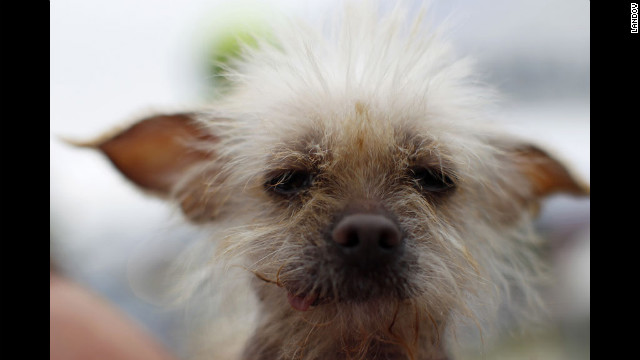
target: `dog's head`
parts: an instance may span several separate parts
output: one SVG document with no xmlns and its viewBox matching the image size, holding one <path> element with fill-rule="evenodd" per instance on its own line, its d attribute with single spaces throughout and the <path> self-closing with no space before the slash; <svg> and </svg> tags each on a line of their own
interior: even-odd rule
<svg viewBox="0 0 640 360">
<path fill-rule="evenodd" d="M 468 82 L 469 64 L 451 59 L 448 48 L 430 37 L 424 39 L 392 29 L 401 21 L 393 18 L 372 30 L 366 22 L 345 25 L 342 41 L 327 43 L 301 31 L 281 33 L 276 45 L 266 44 L 248 52 L 230 78 L 235 80 L 235 91 L 213 105 L 211 111 L 151 117 L 95 143 L 129 179 L 143 188 L 176 201 L 191 221 L 216 225 L 220 253 L 225 260 L 239 262 L 257 277 L 258 296 L 284 317 L 321 312 L 325 319 L 340 317 L 371 333 L 373 327 L 390 331 L 404 303 L 436 326 L 445 322 L 453 310 L 465 312 L 468 298 L 487 289 L 506 288 L 515 279 L 526 290 L 525 280 L 536 275 L 536 261 L 532 251 L 531 221 L 542 198 L 555 193 L 586 194 L 586 190 L 559 161 L 534 145 L 474 125 L 482 96 L 487 90 Z M 356 314 L 377 311 L 379 319 L 369 320 Z"/>
</svg>

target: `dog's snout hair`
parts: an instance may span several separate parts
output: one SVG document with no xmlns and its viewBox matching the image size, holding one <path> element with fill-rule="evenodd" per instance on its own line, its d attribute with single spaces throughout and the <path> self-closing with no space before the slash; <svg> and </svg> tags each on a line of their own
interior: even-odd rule
<svg viewBox="0 0 640 360">
<path fill-rule="evenodd" d="M 215 262 L 246 271 L 244 279 L 256 295 L 256 319 L 251 334 L 240 334 L 243 346 L 236 356 L 245 359 L 445 359 L 447 340 L 459 322 L 484 323 L 509 292 L 521 295 L 525 314 L 540 304 L 536 290 L 544 268 L 536 250 L 539 239 L 532 227 L 541 199 L 558 192 L 584 196 L 589 191 L 556 157 L 528 142 L 480 125 L 493 91 L 475 80 L 470 61 L 456 58 L 441 34 L 424 20 L 425 11 L 413 12 L 400 3 L 389 13 L 380 13 L 371 0 L 347 5 L 330 32 L 290 22 L 277 23 L 269 40 L 256 39 L 257 47 L 245 49 L 240 59 L 229 67 L 230 91 L 202 111 L 153 116 L 87 145 L 101 149 L 124 175 L 145 190 L 169 199 L 179 206 L 187 219 L 213 230 L 210 245 L 216 261 L 185 261 L 198 275 L 182 279 L 202 289 L 216 274 Z M 205 336 L 206 350 L 228 348 L 214 336 Z"/>
</svg>

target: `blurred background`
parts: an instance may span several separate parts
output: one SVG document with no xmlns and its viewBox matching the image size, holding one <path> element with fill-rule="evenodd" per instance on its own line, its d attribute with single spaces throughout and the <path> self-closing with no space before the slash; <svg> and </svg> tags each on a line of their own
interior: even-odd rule
<svg viewBox="0 0 640 360">
<path fill-rule="evenodd" d="M 149 274 L 159 271 L 181 248 L 198 236 L 197 230 L 182 222 L 178 213 L 162 201 L 146 196 L 124 180 L 99 153 L 66 146 L 60 138 L 91 139 L 117 126 L 155 112 L 178 111 L 198 107 L 211 99 L 213 82 L 211 59 L 228 46 L 221 39 L 228 30 L 242 25 L 257 28 L 270 13 L 278 12 L 311 18 L 342 1 L 309 1 L 283 0 L 259 1 L 187 0 L 112 0 L 108 2 L 79 0 L 58 0 L 50 2 L 50 209 L 51 253 L 66 275 L 112 301 L 178 354 L 182 352 L 174 331 L 180 324 L 180 314 L 153 304 L 153 292 L 163 285 L 153 283 Z M 502 91 L 505 99 L 495 117 L 513 132 L 528 137 L 557 154 L 588 184 L 590 177 L 589 48 L 589 2 L 585 0 L 540 1 L 487 0 L 436 0 L 433 9 L 438 22 L 450 18 L 455 25 L 450 34 L 459 54 L 474 56 L 484 77 Z M 484 359 L 589 359 L 590 273 L 590 201 L 560 196 L 547 200 L 538 225 L 549 238 L 553 271 L 559 283 L 546 294 L 552 306 L 553 323 L 528 337 L 499 340 L 481 355 Z M 461 351 L 464 358 L 475 359 L 479 354 Z"/>
</svg>

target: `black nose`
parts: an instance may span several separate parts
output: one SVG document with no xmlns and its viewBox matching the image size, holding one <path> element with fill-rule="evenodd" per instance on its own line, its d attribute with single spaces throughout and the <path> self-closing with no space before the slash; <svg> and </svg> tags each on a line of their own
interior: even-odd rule
<svg viewBox="0 0 640 360">
<path fill-rule="evenodd" d="M 332 237 L 347 262 L 362 268 L 370 268 L 388 263 L 395 259 L 402 244 L 402 237 L 400 231 L 393 221 L 383 215 L 373 214 L 353 214 L 345 217 L 337 224 L 332 233 Z"/>
</svg>

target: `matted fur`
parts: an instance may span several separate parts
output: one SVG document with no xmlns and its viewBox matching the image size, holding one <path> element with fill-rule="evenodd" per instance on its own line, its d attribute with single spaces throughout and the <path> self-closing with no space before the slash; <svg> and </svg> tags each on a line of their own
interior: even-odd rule
<svg viewBox="0 0 640 360">
<path fill-rule="evenodd" d="M 374 1 L 350 2 L 324 25 L 316 27 L 293 21 L 274 21 L 273 36 L 245 52 L 226 74 L 233 89 L 197 116 L 198 130 L 208 135 L 190 144 L 209 157 L 181 173 L 170 193 L 188 217 L 210 228 L 212 236 L 184 255 L 176 269 L 181 281 L 175 292 L 188 303 L 196 325 L 190 335 L 195 358 L 298 359 L 372 359 L 377 358 L 446 359 L 445 343 L 460 323 L 473 324 L 480 333 L 511 292 L 519 295 L 520 317 L 541 308 L 535 289 L 544 272 L 536 251 L 538 240 L 532 224 L 540 198 L 558 190 L 579 193 L 577 184 L 551 186 L 548 173 L 565 173 L 561 170 L 547 170 L 547 154 L 480 125 L 495 92 L 474 79 L 470 61 L 456 58 L 440 31 L 425 22 L 426 8 L 412 14 L 402 2 L 383 14 Z M 393 268 L 362 274 L 345 273 L 326 237 L 338 217 L 354 203 L 382 210 L 401 228 L 405 249 L 402 260 Z M 302 169 L 314 175 L 312 187 L 293 198 L 276 197 L 265 186 L 274 175 L 292 169 Z M 455 191 L 445 194 L 424 194 L 409 174 L 416 164 L 433 168 L 455 182 Z M 286 296 L 304 296 L 312 293 L 320 301 L 308 311 L 294 311 Z"/>
</svg>

